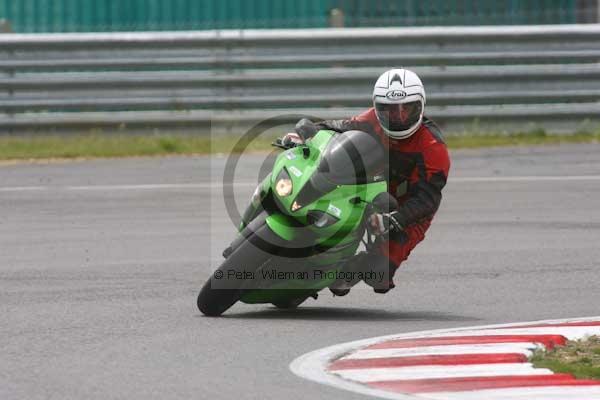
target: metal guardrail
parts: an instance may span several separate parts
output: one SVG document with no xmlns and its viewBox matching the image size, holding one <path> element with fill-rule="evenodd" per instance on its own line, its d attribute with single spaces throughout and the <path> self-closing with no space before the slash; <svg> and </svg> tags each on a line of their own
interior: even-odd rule
<svg viewBox="0 0 600 400">
<path fill-rule="evenodd" d="M 87 34 L 0 35 L 0 133 L 83 130 L 95 128 L 123 131 L 154 128 L 208 133 L 208 128 L 238 132 L 256 122 L 272 116 L 303 113 L 324 118 L 349 116 L 369 106 L 373 82 L 384 69 L 400 65 L 414 69 L 421 75 L 428 91 L 428 114 L 449 130 L 524 130 L 536 125 L 557 132 L 585 128 L 593 128 L 600 123 L 600 25 L 521 27 L 336 29 Z"/>
</svg>

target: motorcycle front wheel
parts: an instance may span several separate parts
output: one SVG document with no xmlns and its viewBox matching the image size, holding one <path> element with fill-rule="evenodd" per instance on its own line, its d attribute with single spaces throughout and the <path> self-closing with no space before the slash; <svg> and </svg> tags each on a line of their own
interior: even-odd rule
<svg viewBox="0 0 600 400">
<path fill-rule="evenodd" d="M 255 273 L 259 268 L 273 257 L 272 249 L 265 249 L 265 243 L 270 244 L 282 241 L 265 223 L 255 231 L 235 249 L 207 281 L 202 288 L 197 299 L 197 307 L 205 316 L 220 316 L 237 302 L 248 288 L 248 279 L 243 278 Z M 257 239 L 263 245 L 257 245 L 257 240 L 252 239 Z"/>
</svg>

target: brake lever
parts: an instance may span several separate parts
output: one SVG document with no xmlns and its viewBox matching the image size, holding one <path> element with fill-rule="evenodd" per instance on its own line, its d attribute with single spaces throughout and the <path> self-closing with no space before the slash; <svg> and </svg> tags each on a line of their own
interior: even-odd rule
<svg viewBox="0 0 600 400">
<path fill-rule="evenodd" d="M 285 150 L 289 149 L 288 148 L 288 147 L 277 143 L 275 142 L 271 143 L 271 146 L 275 147 Z"/>
<path fill-rule="evenodd" d="M 289 150 L 287 149 L 291 148 L 285 145 L 284 145 L 280 137 L 275 140 L 276 141 L 271 143 L 271 146 L 279 148 L 285 150 Z"/>
<path fill-rule="evenodd" d="M 288 145 L 283 144 L 281 138 L 277 138 L 276 141 L 271 143 L 271 146 L 279 148 L 285 150 L 287 150 L 298 147 L 302 147 L 303 148 L 303 152 L 304 158 L 308 158 L 310 155 L 310 150 L 306 144 L 296 144 L 292 142 Z"/>
<path fill-rule="evenodd" d="M 381 244 L 385 242 L 385 240 L 389 239 L 389 230 L 381 234 L 376 234 L 372 232 L 372 228 L 370 222 L 370 217 L 375 211 L 372 204 L 367 204 L 366 214 L 370 216 L 365 219 L 364 224 L 365 228 L 365 232 L 367 236 L 367 242 L 363 238 L 362 241 L 368 251 L 370 251 Z"/>
</svg>

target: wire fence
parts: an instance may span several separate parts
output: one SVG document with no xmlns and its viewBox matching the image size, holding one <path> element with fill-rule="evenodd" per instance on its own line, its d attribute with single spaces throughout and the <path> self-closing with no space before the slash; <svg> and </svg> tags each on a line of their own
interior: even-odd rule
<svg viewBox="0 0 600 400">
<path fill-rule="evenodd" d="M 413 0 L 164 0 L 0 0 L 0 31 L 10 31 L 19 33 L 48 32 L 162 31 L 171 30 L 297 28 L 350 27 L 376 27 L 502 25 L 599 23 L 599 0 L 431 0 L 427 1 Z"/>
</svg>

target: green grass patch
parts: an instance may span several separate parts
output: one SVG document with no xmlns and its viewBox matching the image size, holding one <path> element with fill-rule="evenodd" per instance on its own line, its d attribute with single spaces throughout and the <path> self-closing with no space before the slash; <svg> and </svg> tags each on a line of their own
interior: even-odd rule
<svg viewBox="0 0 600 400">
<path fill-rule="evenodd" d="M 204 136 L 182 135 L 130 135 L 89 134 L 79 135 L 0 136 L 0 160 L 59 159 L 84 158 L 102 158 L 146 156 L 182 155 L 228 153 L 244 148 L 248 151 L 264 151 L 269 150 L 274 137 L 262 137 L 250 143 L 241 143 L 239 137 L 229 136 L 217 136 L 213 138 Z M 509 146 L 540 145 L 567 143 L 593 143 L 600 142 L 600 133 L 576 133 L 569 135 L 550 135 L 540 130 L 531 132 L 515 134 L 497 134 L 481 135 L 475 134 L 451 135 L 446 138 L 448 145 L 451 149 Z"/>
<path fill-rule="evenodd" d="M 593 336 L 583 340 L 570 341 L 563 347 L 558 347 L 548 352 L 540 350 L 535 352 L 531 360 L 534 366 L 538 368 L 547 368 L 556 373 L 569 373 L 580 379 L 600 379 L 600 337 Z"/>
<path fill-rule="evenodd" d="M 595 143 L 600 142 L 600 132 L 593 133 L 583 132 L 561 135 L 551 135 L 546 133 L 542 130 L 537 130 L 532 132 L 501 135 L 503 134 L 481 135 L 476 134 L 456 135 L 446 137 L 446 141 L 449 147 L 457 149 L 462 148 L 477 148 L 488 147 L 511 146 L 523 146 L 546 145 L 569 143 Z"/>
<path fill-rule="evenodd" d="M 240 139 L 232 137 L 219 137 L 212 140 L 208 137 L 180 135 L 129 135 L 71 135 L 65 136 L 53 135 L 23 137 L 17 136 L 0 136 L 0 160 L 58 159 L 89 158 L 103 158 L 145 156 L 183 155 L 228 153 L 232 151 Z M 268 149 L 272 140 L 271 138 L 261 138 L 248 145 L 246 151 L 255 151 Z"/>
</svg>

